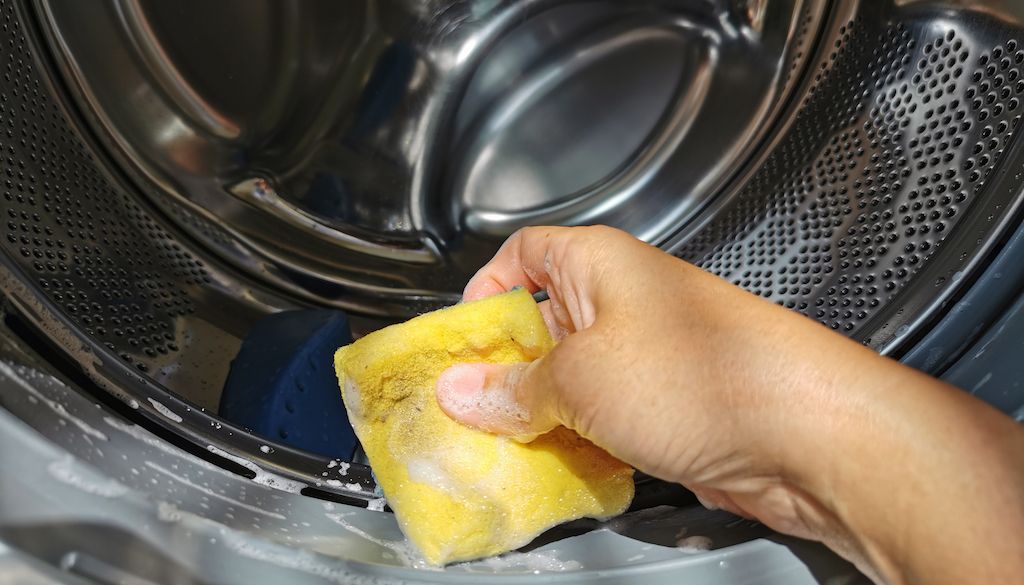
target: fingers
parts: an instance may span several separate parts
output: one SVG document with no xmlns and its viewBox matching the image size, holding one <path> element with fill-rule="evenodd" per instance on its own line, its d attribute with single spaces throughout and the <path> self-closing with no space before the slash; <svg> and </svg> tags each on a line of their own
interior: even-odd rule
<svg viewBox="0 0 1024 585">
<path fill-rule="evenodd" d="M 539 309 L 546 326 L 553 339 L 558 342 L 565 338 L 569 333 L 568 329 L 554 313 L 553 308 L 553 303 L 550 301 L 545 301 L 538 304 Z"/>
<path fill-rule="evenodd" d="M 463 297 L 465 301 L 474 300 L 522 286 L 533 292 L 544 288 L 550 294 L 550 302 L 541 306 L 553 335 L 559 339 L 568 333 L 583 330 L 593 323 L 602 297 L 621 299 L 621 295 L 610 289 L 621 285 L 621 279 L 605 278 L 614 271 L 610 267 L 621 266 L 626 260 L 635 265 L 647 256 L 646 247 L 624 232 L 601 226 L 571 228 L 561 227 L 537 227 L 521 229 L 508 239 L 490 262 L 480 269 L 467 285 Z"/>
<path fill-rule="evenodd" d="M 466 286 L 463 296 L 464 300 L 471 301 L 509 290 L 516 286 L 522 286 L 533 292 L 542 289 L 549 281 L 544 261 L 553 236 L 556 237 L 567 228 L 543 227 L 520 229 L 506 240 L 492 259 L 476 273 Z"/>
<path fill-rule="evenodd" d="M 613 243 L 636 242 L 634 238 L 624 232 L 604 226 L 572 227 L 541 226 L 520 229 L 508 238 L 491 260 L 477 272 L 467 285 L 463 295 L 465 300 L 474 300 L 521 286 L 533 292 L 572 280 L 589 281 L 593 271 L 593 261 L 599 259 L 601 255 L 594 252 Z"/>
<path fill-rule="evenodd" d="M 438 380 L 436 389 L 438 404 L 446 414 L 455 420 L 469 426 L 493 433 L 508 436 L 521 441 L 528 441 L 560 424 L 553 415 L 554 409 L 551 403 L 554 393 L 545 380 L 546 365 L 542 359 L 534 362 L 511 364 L 457 364 L 444 371 Z"/>
</svg>

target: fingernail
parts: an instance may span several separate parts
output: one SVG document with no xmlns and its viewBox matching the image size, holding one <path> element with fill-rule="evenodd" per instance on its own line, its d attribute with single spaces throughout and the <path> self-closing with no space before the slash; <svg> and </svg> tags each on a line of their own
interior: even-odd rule
<svg viewBox="0 0 1024 585">
<path fill-rule="evenodd" d="M 477 300 L 505 292 L 504 288 L 488 277 L 479 278 L 474 276 L 467 284 L 464 290 L 462 301 L 467 302 Z"/>
</svg>

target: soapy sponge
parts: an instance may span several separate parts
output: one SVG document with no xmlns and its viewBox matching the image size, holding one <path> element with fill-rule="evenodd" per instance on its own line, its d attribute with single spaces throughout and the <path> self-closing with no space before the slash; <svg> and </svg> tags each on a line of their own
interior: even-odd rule
<svg viewBox="0 0 1024 585">
<path fill-rule="evenodd" d="M 373 333 L 336 352 L 335 363 L 349 417 L 402 530 L 428 561 L 436 565 L 494 555 L 520 547 L 548 528 L 581 517 L 607 518 L 624 512 L 633 497 L 632 469 L 563 426 L 525 444 L 463 426 L 444 414 L 435 400 L 435 384 L 442 371 L 456 363 L 509 363 L 535 360 L 555 345 L 529 292 L 519 290 L 443 309 Z"/>
</svg>

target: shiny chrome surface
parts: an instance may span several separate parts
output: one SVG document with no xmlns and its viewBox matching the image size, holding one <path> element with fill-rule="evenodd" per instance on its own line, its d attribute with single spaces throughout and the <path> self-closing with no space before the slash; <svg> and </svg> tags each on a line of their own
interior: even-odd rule
<svg viewBox="0 0 1024 585">
<path fill-rule="evenodd" d="M 733 176 L 774 119 L 807 52 L 800 47 L 817 32 L 826 8 L 823 2 L 782 1 L 490 1 L 228 2 L 115 0 L 99 3 L 37 0 L 43 26 L 97 132 L 140 186 L 190 233 L 252 273 L 318 301 L 371 312 L 401 314 L 450 301 L 476 267 L 517 227 L 540 223 L 617 225 L 653 243 L 666 240 Z M 196 223 L 212 222 L 225 237 L 212 237 Z"/>
<path fill-rule="evenodd" d="M 209 490 L 263 509 L 268 501 L 305 515 L 311 496 L 348 502 L 377 496 L 368 467 L 353 464 L 341 482 L 337 463 L 253 434 L 214 413 L 232 355 L 261 316 L 312 301 L 390 316 L 420 311 L 450 300 L 467 275 L 518 222 L 609 219 L 735 282 L 896 356 L 922 336 L 939 337 L 917 347 L 934 374 L 941 360 L 994 355 L 988 336 L 967 352 L 982 323 L 1003 313 L 992 291 L 1018 281 L 1006 233 L 1020 223 L 1024 160 L 1018 125 L 1024 97 L 1024 4 L 1017 2 L 814 2 L 518 2 L 99 2 L 0 0 L 0 159 L 5 235 L 0 240 L 0 290 L 17 343 L 36 348 L 76 382 L 45 395 L 61 408 L 42 408 L 26 385 L 49 386 L 25 371 L 0 372 L 1 406 L 119 477 L 184 510 L 262 536 L 333 535 L 332 521 L 296 527 L 303 515 L 250 527 L 251 515 L 207 511 Z M 171 442 L 211 463 L 293 491 L 294 508 L 269 489 L 244 496 L 252 482 L 220 473 L 213 484 L 162 464 Z M 125 445 L 95 400 L 156 433 L 135 450 Z M 68 529 L 60 542 L 25 531 L 21 542 L 111 549 L 100 533 Z M 544 537 L 578 545 L 604 569 L 632 561 L 605 553 L 600 540 L 566 539 L 573 529 Z M 36 474 L 7 474 L 51 519 L 58 486 L 32 491 Z M 347 537 L 338 562 L 384 560 L 385 551 Z M 115 454 L 144 458 L 187 479 L 194 487 L 154 468 L 137 478 Z M 63 507 L 123 520 L 129 515 L 62 498 Z M 275 559 L 304 559 L 315 543 L 295 542 Z M 83 443 L 80 424 L 58 424 L 69 415 L 104 433 Z M 991 372 L 976 360 L 975 380 L 990 380 Z M 358 528 L 379 537 L 386 528 L 374 522 Z M 27 469 L 40 458 L 20 457 L 15 464 Z M 1 527 L 25 528 L 24 516 Z M 744 62 L 746 44 L 761 51 Z M 992 317 L 972 317 L 985 304 Z M 361 331 L 381 321 L 362 319 Z"/>
</svg>

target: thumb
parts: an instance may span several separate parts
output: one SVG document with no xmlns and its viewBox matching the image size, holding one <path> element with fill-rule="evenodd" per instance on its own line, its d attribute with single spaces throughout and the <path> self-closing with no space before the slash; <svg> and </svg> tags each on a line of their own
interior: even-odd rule
<svg viewBox="0 0 1024 585">
<path fill-rule="evenodd" d="M 553 415 L 554 409 L 552 403 L 554 393 L 545 381 L 546 364 L 543 358 L 535 361 L 510 364 L 490 364 L 476 363 L 456 364 L 445 370 L 438 379 L 436 389 L 438 404 L 449 417 L 465 425 L 527 442 L 560 424 Z"/>
</svg>

